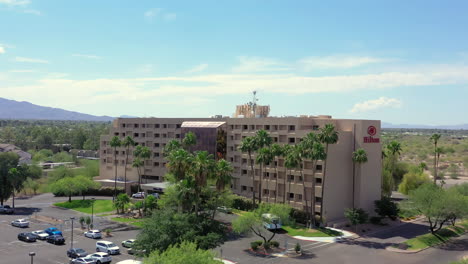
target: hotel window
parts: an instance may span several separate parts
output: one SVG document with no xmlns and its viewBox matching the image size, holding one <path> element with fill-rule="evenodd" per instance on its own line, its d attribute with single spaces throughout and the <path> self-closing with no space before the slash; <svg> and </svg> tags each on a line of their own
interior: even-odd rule
<svg viewBox="0 0 468 264">
<path fill-rule="evenodd" d="M 167 124 L 163 124 L 163 128 L 167 128 Z"/>
<path fill-rule="evenodd" d="M 126 134 L 124 133 L 122 133 L 122 135 L 124 138 Z"/>
<path fill-rule="evenodd" d="M 322 202 L 322 198 L 320 197 L 315 197 L 316 202 Z"/>
<path fill-rule="evenodd" d="M 134 128 L 138 128 L 140 126 L 138 124 L 134 124 Z"/>
<path fill-rule="evenodd" d="M 315 181 L 316 179 L 316 184 L 321 184 L 322 183 L 322 179 L 320 178 L 316 178 Z"/>
<path fill-rule="evenodd" d="M 144 133 L 142 133 L 142 137 L 145 137 L 147 135 Z"/>
<path fill-rule="evenodd" d="M 159 162 L 155 162 L 154 161 L 153 166 L 158 167 L 159 167 L 160 163 Z"/>
<path fill-rule="evenodd" d="M 289 175 L 288 180 L 290 181 L 294 181 L 294 177 L 296 176 L 293 175 Z"/>
<path fill-rule="evenodd" d="M 159 147 L 161 145 L 158 143 L 154 143 L 154 147 Z"/>
<path fill-rule="evenodd" d="M 155 139 L 156 138 L 159 138 L 161 136 L 159 135 L 161 134 L 158 133 L 154 134 Z"/>
<path fill-rule="evenodd" d="M 117 132 L 115 132 L 114 135 L 117 136 L 120 134 Z"/>
<path fill-rule="evenodd" d="M 297 200 L 302 200 L 302 194 L 298 194 L 297 196 Z"/>
<path fill-rule="evenodd" d="M 321 172 L 322 170 L 322 165 L 316 165 L 316 170 L 317 172 Z"/>
<path fill-rule="evenodd" d="M 246 191 L 247 190 L 247 186 L 242 185 L 242 187 L 241 185 L 242 191 Z"/>
<path fill-rule="evenodd" d="M 182 136 L 180 134 L 176 134 L 175 137 L 176 138 L 180 138 Z"/>
<path fill-rule="evenodd" d="M 263 194 L 268 195 L 269 194 L 269 190 L 268 189 L 264 189 L 263 192 Z"/>
<path fill-rule="evenodd" d="M 294 193 L 289 193 L 289 199 L 294 199 Z"/>
<path fill-rule="evenodd" d="M 125 129 L 126 125 L 127 124 L 122 124 L 122 128 L 123 126 Z"/>
<path fill-rule="evenodd" d="M 312 130 L 319 130 L 319 126 L 317 125 L 313 125 L 312 128 Z"/>
<path fill-rule="evenodd" d="M 134 133 L 134 137 L 139 137 L 139 133 Z"/>
<path fill-rule="evenodd" d="M 289 128 L 290 131 L 295 131 L 295 126 L 294 125 L 290 125 Z"/>
<path fill-rule="evenodd" d="M 247 170 L 242 170 L 242 175 L 247 175 Z"/>
<path fill-rule="evenodd" d="M 270 130 L 270 125 L 265 125 L 265 130 Z"/>
<path fill-rule="evenodd" d="M 255 125 L 251 125 L 251 129 L 250 127 L 251 130 L 255 130 Z"/>
<path fill-rule="evenodd" d="M 155 124 L 155 128 L 160 128 L 160 124 Z"/>
<path fill-rule="evenodd" d="M 288 138 L 288 142 L 291 143 L 295 143 L 295 138 Z"/>
<path fill-rule="evenodd" d="M 142 128 L 146 128 L 146 124 L 142 124 Z"/>
<path fill-rule="evenodd" d="M 160 155 L 160 153 L 159 152 L 155 152 L 154 155 L 154 157 L 159 157 Z"/>
<path fill-rule="evenodd" d="M 243 125 L 243 130 L 247 130 L 248 129 L 248 125 Z"/>
<path fill-rule="evenodd" d="M 181 124 L 176 124 L 176 128 L 181 128 Z"/>
</svg>

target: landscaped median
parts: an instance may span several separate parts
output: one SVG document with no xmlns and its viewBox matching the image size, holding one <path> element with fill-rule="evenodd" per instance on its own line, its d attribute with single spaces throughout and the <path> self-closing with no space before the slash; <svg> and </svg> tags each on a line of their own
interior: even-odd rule
<svg viewBox="0 0 468 264">
<path fill-rule="evenodd" d="M 434 234 L 430 233 L 422 235 L 415 237 L 397 245 L 392 246 L 387 248 L 388 250 L 393 251 L 404 253 L 415 253 L 425 249 L 431 247 L 445 243 L 451 239 L 460 236 L 468 231 L 468 221 L 464 221 L 454 226 L 449 226 L 444 228 L 440 230 Z"/>
<path fill-rule="evenodd" d="M 117 222 L 129 224 L 137 227 L 141 228 L 143 224 L 143 220 L 141 219 L 126 218 L 120 217 L 114 217 L 110 220 Z"/>
<path fill-rule="evenodd" d="M 94 200 L 94 206 L 91 204 L 93 204 L 93 200 L 74 200 L 70 202 L 65 202 L 55 203 L 54 206 L 70 209 L 84 213 L 91 214 L 93 210 L 94 214 L 102 213 L 115 211 L 112 200 Z"/>
<path fill-rule="evenodd" d="M 295 237 L 295 236 L 308 237 L 332 237 L 341 236 L 344 234 L 341 232 L 330 229 L 324 228 L 313 229 L 297 227 L 284 226 L 282 227 L 288 234 L 289 235 Z"/>
</svg>

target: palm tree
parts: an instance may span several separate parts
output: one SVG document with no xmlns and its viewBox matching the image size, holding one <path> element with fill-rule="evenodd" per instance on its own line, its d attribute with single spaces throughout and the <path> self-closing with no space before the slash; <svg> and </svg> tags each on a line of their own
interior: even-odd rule
<svg viewBox="0 0 468 264">
<path fill-rule="evenodd" d="M 251 166 L 252 186 L 252 196 L 253 206 L 255 209 L 255 179 L 254 174 L 255 176 L 254 169 L 254 162 L 252 158 L 252 152 L 254 152 L 258 149 L 257 144 L 257 143 L 254 137 L 247 137 L 242 140 L 242 141 L 238 149 L 242 152 L 247 152 L 249 157 L 250 166 Z"/>
<path fill-rule="evenodd" d="M 215 177 L 216 183 L 216 188 L 218 192 L 221 192 L 225 190 L 226 185 L 230 184 L 232 180 L 232 178 L 231 174 L 233 170 L 233 169 L 230 163 L 223 159 L 216 161 Z"/>
<path fill-rule="evenodd" d="M 137 169 L 138 179 L 138 192 L 142 191 L 141 190 L 141 170 L 140 168 L 144 166 L 143 162 L 139 157 L 135 157 L 133 160 L 132 167 L 133 167 Z"/>
<path fill-rule="evenodd" d="M 320 218 L 319 222 L 322 223 L 323 218 L 323 214 L 324 194 L 326 179 L 326 168 L 328 156 L 328 148 L 329 144 L 335 144 L 338 142 L 339 136 L 333 124 L 327 124 L 322 128 L 321 128 L 320 132 L 318 135 L 318 137 L 321 143 L 326 145 L 325 146 L 325 153 L 324 153 L 326 158 L 323 160 L 322 173 L 322 182 L 321 195 Z"/>
<path fill-rule="evenodd" d="M 437 176 L 438 173 L 437 168 L 437 149 L 438 141 L 440 140 L 441 136 L 441 134 L 434 133 L 430 138 L 430 139 L 434 144 L 434 184 L 436 184 Z M 439 155 L 440 157 L 440 154 Z"/>
<path fill-rule="evenodd" d="M 192 132 L 190 131 L 185 135 L 183 141 L 182 139 L 182 144 L 185 149 L 190 150 L 192 146 L 196 145 L 196 135 Z"/>
<path fill-rule="evenodd" d="M 365 150 L 361 148 L 353 152 L 352 155 L 353 164 L 358 164 L 359 166 L 359 175 L 361 172 L 361 164 L 366 162 L 368 161 L 367 154 Z M 352 198 L 352 208 L 355 209 L 355 171 L 353 167 L 353 179 Z"/>
<path fill-rule="evenodd" d="M 117 212 L 118 215 L 119 213 L 120 210 L 120 213 L 124 213 L 125 209 L 126 206 L 130 203 L 130 199 L 128 195 L 124 193 L 122 193 L 118 195 L 114 203 L 114 207 L 116 208 Z"/>
<path fill-rule="evenodd" d="M 445 153 L 445 150 L 441 147 L 437 147 L 435 151 L 436 155 L 436 164 L 435 168 L 437 169 L 439 166 L 440 155 Z M 436 179 L 440 176 L 438 176 L 434 178 Z M 435 179 L 434 182 L 435 184 Z M 437 172 L 436 176 L 437 174 L 438 174 Z"/>
<path fill-rule="evenodd" d="M 285 167 L 290 170 L 289 171 L 290 175 L 292 173 L 292 169 L 298 167 L 301 160 L 300 155 L 298 149 L 299 145 L 295 145 L 291 147 L 290 148 L 287 152 L 285 158 Z M 290 192 L 291 188 L 291 179 L 288 179 L 289 184 L 288 188 L 288 192 Z M 288 204 L 290 203 L 290 199 L 288 197 Z M 285 195 L 286 197 L 286 192 Z"/>
<path fill-rule="evenodd" d="M 190 170 L 193 158 L 192 154 L 187 151 L 188 150 L 182 149 L 176 149 L 178 150 L 171 151 L 167 157 L 168 162 L 166 166 L 168 167 L 168 171 L 173 174 L 176 180 L 176 181 L 180 181 L 186 177 L 188 171 Z"/>
<path fill-rule="evenodd" d="M 176 140 L 170 140 L 166 146 L 165 146 L 163 150 L 163 154 L 166 158 L 166 156 L 170 155 L 171 152 L 180 149 L 182 147 L 180 141 Z"/>
<path fill-rule="evenodd" d="M 142 161 L 143 173 L 145 173 L 145 166 L 146 160 L 150 159 L 151 157 L 151 150 L 148 148 L 150 147 L 138 145 L 135 149 L 134 152 L 134 156 L 138 158 Z M 147 179 L 146 177 L 146 181 L 147 183 Z M 141 184 L 141 183 L 142 182 L 138 183 Z"/>
<path fill-rule="evenodd" d="M 126 148 L 126 155 L 124 171 L 124 189 L 126 193 L 127 191 L 127 187 L 126 189 L 127 183 L 127 176 L 126 178 L 127 171 L 126 173 L 127 169 L 128 158 L 130 147 L 134 147 L 135 145 L 135 141 L 129 136 L 128 136 L 122 141 L 122 145 Z"/>
<path fill-rule="evenodd" d="M 182 180 L 181 180 L 179 184 L 175 185 L 177 194 L 177 200 L 179 207 L 180 209 L 181 207 L 182 212 L 191 212 L 195 203 L 197 203 L 197 198 L 195 188 L 196 190 L 196 184 L 193 176 L 187 176 L 187 177 Z"/>
<path fill-rule="evenodd" d="M 114 193 L 113 200 L 114 202 L 117 196 L 117 190 L 116 186 L 117 178 L 117 168 L 118 164 L 116 156 L 117 156 L 117 152 L 116 148 L 121 146 L 121 142 L 118 136 L 114 136 L 111 140 L 110 142 L 110 146 L 114 148 L 114 165 L 115 169 L 114 188 Z"/>
<path fill-rule="evenodd" d="M 271 152 L 273 156 L 274 159 L 281 157 L 283 154 L 283 148 L 278 144 L 273 144 L 271 147 Z M 278 184 L 279 186 L 278 179 L 278 164 L 276 164 L 275 167 L 276 180 L 275 189 L 275 203 L 277 202 L 278 194 Z"/>
<path fill-rule="evenodd" d="M 213 155 L 208 153 L 207 151 L 196 151 L 194 157 L 192 166 L 192 170 L 195 181 L 195 190 L 196 196 L 195 209 L 195 213 L 198 214 L 199 202 L 202 189 L 207 185 L 207 180 L 211 175 L 209 174 L 213 172 L 214 164 Z"/>
<path fill-rule="evenodd" d="M 286 168 L 285 173 L 285 175 L 283 181 L 283 204 L 285 203 L 286 199 L 286 179 L 288 175 L 287 174 L 288 165 L 286 161 L 287 161 L 287 157 L 292 150 L 292 146 L 290 145 L 285 145 L 281 147 L 282 149 L 282 155 L 284 158 L 284 167 Z M 289 183 L 289 187 L 290 189 L 290 185 Z M 289 204 L 289 201 L 288 202 Z"/>
<path fill-rule="evenodd" d="M 262 182 L 264 172 L 263 172 L 265 165 L 269 164 L 271 163 L 273 159 L 273 155 L 270 149 L 265 147 L 260 149 L 259 148 L 256 158 L 256 163 L 259 164 L 260 164 L 260 182 Z M 261 188 L 261 184 L 260 183 L 259 199 L 261 203 L 261 194 L 262 190 Z M 268 184 L 269 180 L 269 178 L 267 182 Z M 267 188 L 268 190 L 268 186 L 267 184 Z"/>
<path fill-rule="evenodd" d="M 257 150 L 265 147 L 269 148 L 271 145 L 273 140 L 268 133 L 264 130 L 258 130 L 255 136 L 257 143 Z M 261 167 L 261 175 L 259 181 L 259 203 L 262 202 L 262 184 L 263 180 L 262 169 Z"/>
</svg>

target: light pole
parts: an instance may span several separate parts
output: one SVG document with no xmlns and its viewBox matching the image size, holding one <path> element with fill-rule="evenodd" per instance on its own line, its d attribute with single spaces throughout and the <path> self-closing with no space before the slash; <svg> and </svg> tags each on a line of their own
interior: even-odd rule
<svg viewBox="0 0 468 264">
<path fill-rule="evenodd" d="M 31 257 L 31 264 L 33 264 L 33 257 L 36 255 L 35 252 L 29 252 L 29 256 Z"/>
<path fill-rule="evenodd" d="M 92 204 L 92 210 L 91 225 L 94 230 L 94 220 L 93 216 L 94 212 L 94 204 L 95 198 L 91 198 Z"/>
<path fill-rule="evenodd" d="M 73 246 L 73 233 L 74 223 L 75 217 L 71 217 L 70 220 L 71 218 L 71 247 L 70 247 L 72 250 Z"/>
</svg>

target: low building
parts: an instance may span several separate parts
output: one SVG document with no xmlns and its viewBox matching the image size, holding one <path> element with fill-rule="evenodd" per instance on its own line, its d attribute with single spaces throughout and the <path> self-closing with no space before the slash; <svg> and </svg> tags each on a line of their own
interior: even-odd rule
<svg viewBox="0 0 468 264">
<path fill-rule="evenodd" d="M 16 146 L 11 144 L 0 144 L 0 152 L 11 152 L 16 153 L 19 157 L 19 164 L 31 164 L 32 159 L 32 155 L 29 153 L 22 150 Z"/>
<path fill-rule="evenodd" d="M 100 153 L 100 178 L 114 179 L 115 165 L 120 179 L 127 170 L 127 178 L 137 182 L 138 176 L 136 170 L 129 165 L 125 169 L 126 148 L 120 147 L 114 152 L 109 143 L 113 136 L 124 137 L 131 136 L 138 144 L 149 147 L 154 155 L 146 162 L 142 173 L 143 183 L 163 182 L 166 171 L 166 162 L 162 155 L 163 149 L 170 140 L 181 140 L 188 131 L 194 132 L 200 139 L 200 146 L 196 146 L 197 149 L 211 150 L 218 158 L 222 157 L 231 162 L 234 169 L 231 188 L 234 193 L 251 198 L 254 187 L 257 194 L 261 191 L 263 202 L 287 203 L 296 208 L 306 209 L 302 177 L 304 177 L 308 205 L 313 206 L 316 216 L 322 211 L 324 219 L 330 224 L 341 221 L 344 217 L 344 209 L 354 205 L 373 213 L 374 201 L 381 198 L 381 161 L 380 120 L 359 120 L 333 119 L 329 116 L 301 116 L 299 117 L 212 118 L 119 118 L 114 121 L 109 135 L 101 136 Z M 259 164 L 254 166 L 255 181 L 252 183 L 252 172 L 248 155 L 238 150 L 243 138 L 253 136 L 260 130 L 267 131 L 275 143 L 282 145 L 299 143 L 308 133 L 317 133 L 326 124 L 333 124 L 339 134 L 339 141 L 329 146 L 327 164 L 324 169 L 322 160 L 313 167 L 312 162 L 306 160 L 303 165 L 303 170 L 286 168 L 284 157 L 277 157 L 272 164 L 266 166 L 261 176 Z M 352 160 L 352 153 L 361 147 L 367 152 L 368 162 L 356 166 Z M 322 194 L 323 172 L 326 169 L 326 184 Z M 128 164 L 132 163 L 133 157 L 130 149 Z M 219 144 L 220 137 L 224 139 L 225 145 Z M 313 199 L 316 203 L 311 205 Z"/>
</svg>

